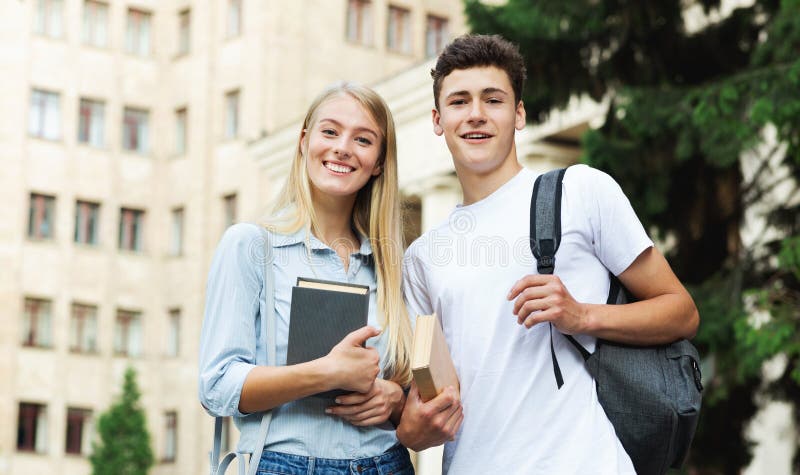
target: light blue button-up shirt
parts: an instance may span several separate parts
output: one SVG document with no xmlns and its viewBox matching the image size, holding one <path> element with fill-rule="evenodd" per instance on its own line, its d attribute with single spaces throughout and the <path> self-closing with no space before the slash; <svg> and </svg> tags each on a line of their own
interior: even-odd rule
<svg viewBox="0 0 800 475">
<path fill-rule="evenodd" d="M 260 315 L 265 314 L 264 275 L 264 231 L 254 224 L 242 223 L 231 226 L 224 234 L 217 248 L 208 277 L 205 314 L 201 336 L 199 370 L 199 399 L 209 413 L 216 416 L 233 416 L 241 431 L 238 450 L 252 453 L 257 438 L 260 416 L 242 414 L 238 409 L 243 384 L 250 370 L 266 361 L 266 346 L 260 335 Z M 370 287 L 368 324 L 377 328 L 383 328 L 378 319 L 376 296 L 376 280 L 370 244 L 363 236 L 360 251 L 351 254 L 347 272 L 336 252 L 313 236 L 308 236 L 302 230 L 292 235 L 270 234 L 270 245 L 274 258 L 271 275 L 265 277 L 275 279 L 276 357 L 279 365 L 285 365 L 286 360 L 292 288 L 299 276 L 366 285 Z M 394 426 L 388 421 L 378 426 L 356 427 L 340 418 L 324 413 L 331 401 L 312 397 L 294 401 L 273 409 L 273 416 L 265 445 L 266 450 L 315 457 L 345 459 L 373 456 L 383 453 L 397 443 Z M 384 333 L 367 341 L 367 345 L 375 347 L 381 355 L 385 355 L 386 339 Z"/>
</svg>

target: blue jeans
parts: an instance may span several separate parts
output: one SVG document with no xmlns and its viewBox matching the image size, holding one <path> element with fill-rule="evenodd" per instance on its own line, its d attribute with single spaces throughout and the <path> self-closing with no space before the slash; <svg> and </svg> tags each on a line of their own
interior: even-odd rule
<svg viewBox="0 0 800 475">
<path fill-rule="evenodd" d="M 330 459 L 310 457 L 269 451 L 263 453 L 258 466 L 257 475 L 337 475 L 341 474 L 360 475 L 411 475 L 415 474 L 407 448 L 397 445 L 382 454 L 377 456 L 358 459 Z"/>
</svg>

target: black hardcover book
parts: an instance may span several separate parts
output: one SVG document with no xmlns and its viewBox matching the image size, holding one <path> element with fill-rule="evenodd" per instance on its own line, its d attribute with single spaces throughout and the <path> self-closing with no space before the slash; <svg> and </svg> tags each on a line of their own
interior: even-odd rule
<svg viewBox="0 0 800 475">
<path fill-rule="evenodd" d="M 289 333 L 287 353 L 287 365 L 310 361 L 324 356 L 349 333 L 366 325 L 368 320 L 369 294 L 368 286 L 299 277 L 296 285 L 292 290 Z M 348 393 L 343 390 L 334 390 L 313 395 L 317 397 L 331 398 Z"/>
</svg>

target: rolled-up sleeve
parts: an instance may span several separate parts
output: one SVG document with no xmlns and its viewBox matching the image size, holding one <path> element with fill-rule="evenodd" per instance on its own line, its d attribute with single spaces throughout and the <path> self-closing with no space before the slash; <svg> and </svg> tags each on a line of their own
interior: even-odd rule
<svg viewBox="0 0 800 475">
<path fill-rule="evenodd" d="M 259 239 L 261 232 L 255 225 L 242 223 L 232 226 L 224 234 L 216 250 L 208 276 L 204 320 L 201 335 L 199 358 L 199 400 L 210 414 L 216 416 L 244 416 L 238 409 L 242 388 L 247 375 L 256 365 L 257 331 L 260 297 L 263 288 L 261 264 L 257 256 L 264 241 Z"/>
</svg>

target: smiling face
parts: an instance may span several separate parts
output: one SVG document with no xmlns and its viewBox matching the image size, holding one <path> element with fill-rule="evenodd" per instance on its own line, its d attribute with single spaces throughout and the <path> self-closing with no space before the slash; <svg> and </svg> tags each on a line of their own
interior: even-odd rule
<svg viewBox="0 0 800 475">
<path fill-rule="evenodd" d="M 366 185 L 371 178 L 382 173 L 379 163 L 382 147 L 383 136 L 381 129 L 363 106 L 351 96 L 345 94 L 332 97 L 318 107 L 308 128 L 302 132 L 301 145 L 313 194 L 317 199 L 321 196 L 354 199 L 359 190 Z"/>
<path fill-rule="evenodd" d="M 514 142 L 515 131 L 525 127 L 525 112 L 521 101 L 515 102 L 514 93 L 508 76 L 503 70 L 493 66 L 454 70 L 443 79 L 438 101 L 439 107 L 432 112 L 434 131 L 439 136 L 443 135 L 453 158 L 457 172 L 478 175 L 484 175 L 504 167 L 516 164 L 516 152 Z"/>
</svg>

